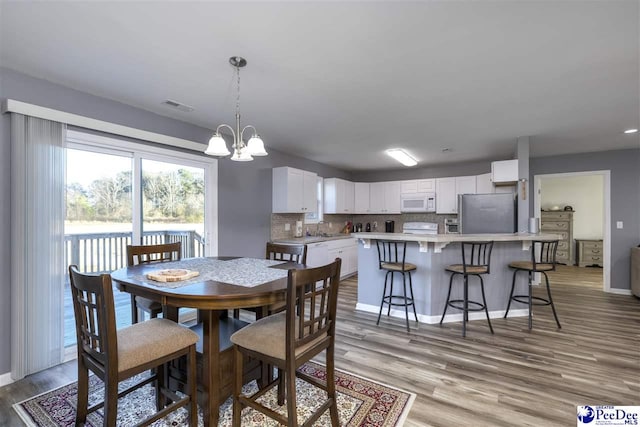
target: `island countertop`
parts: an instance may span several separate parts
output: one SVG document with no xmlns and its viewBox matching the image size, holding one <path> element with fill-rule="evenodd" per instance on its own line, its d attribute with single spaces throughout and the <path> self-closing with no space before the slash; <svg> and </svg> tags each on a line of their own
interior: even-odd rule
<svg viewBox="0 0 640 427">
<path fill-rule="evenodd" d="M 372 232 L 357 232 L 350 235 L 362 240 L 366 249 L 370 246 L 370 240 L 391 240 L 413 242 L 419 243 L 420 247 L 420 252 L 427 252 L 429 243 L 433 243 L 434 252 L 439 253 L 446 246 L 450 243 L 465 241 L 471 241 L 522 242 L 524 250 L 528 249 L 531 241 L 538 240 L 548 241 L 561 239 L 559 235 L 551 233 L 541 233 L 537 234 L 527 233 L 480 234 L 434 234 L 430 235 L 426 234 L 390 233 Z"/>
</svg>

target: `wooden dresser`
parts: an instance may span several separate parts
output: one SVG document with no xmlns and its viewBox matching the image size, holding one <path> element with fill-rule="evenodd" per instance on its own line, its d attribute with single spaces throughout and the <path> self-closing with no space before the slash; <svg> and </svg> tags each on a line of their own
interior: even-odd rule
<svg viewBox="0 0 640 427">
<path fill-rule="evenodd" d="M 541 211 L 541 231 L 557 234 L 561 236 L 558 247 L 556 259 L 558 263 L 570 265 L 574 264 L 573 228 L 573 211 Z"/>
<path fill-rule="evenodd" d="M 603 268 L 603 240 L 576 239 L 576 250 L 577 264 L 579 267 L 583 267 L 596 265 Z"/>
</svg>

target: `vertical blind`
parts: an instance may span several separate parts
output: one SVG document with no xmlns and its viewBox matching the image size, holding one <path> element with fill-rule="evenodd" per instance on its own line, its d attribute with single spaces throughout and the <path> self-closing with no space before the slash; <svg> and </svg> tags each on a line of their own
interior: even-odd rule
<svg viewBox="0 0 640 427">
<path fill-rule="evenodd" d="M 11 377 L 17 380 L 27 375 L 61 363 L 64 351 L 63 331 L 63 287 L 65 278 L 64 263 L 64 202 L 65 156 L 64 152 L 66 125 L 60 123 L 18 114 L 11 113 L 11 146 L 12 152 L 11 175 L 11 237 L 12 243 L 11 258 Z"/>
</svg>

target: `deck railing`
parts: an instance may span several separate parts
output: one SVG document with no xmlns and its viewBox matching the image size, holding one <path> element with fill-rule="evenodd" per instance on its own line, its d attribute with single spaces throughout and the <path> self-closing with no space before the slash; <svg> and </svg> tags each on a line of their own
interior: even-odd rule
<svg viewBox="0 0 640 427">
<path fill-rule="evenodd" d="M 103 233 L 65 234 L 65 265 L 76 264 L 80 271 L 88 273 L 106 273 L 127 266 L 126 246 L 131 244 L 132 233 L 128 232 Z M 194 230 L 163 230 L 161 231 L 148 231 L 143 233 L 143 244 L 161 244 L 181 241 L 183 258 L 204 256 L 204 238 Z"/>
</svg>

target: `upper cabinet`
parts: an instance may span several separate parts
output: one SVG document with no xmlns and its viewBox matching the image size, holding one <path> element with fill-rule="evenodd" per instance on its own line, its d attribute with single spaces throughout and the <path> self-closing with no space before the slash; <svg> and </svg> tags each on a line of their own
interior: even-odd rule
<svg viewBox="0 0 640 427">
<path fill-rule="evenodd" d="M 419 180 L 409 180 L 401 181 L 401 194 L 429 193 L 435 192 L 435 179 L 421 179 Z"/>
<path fill-rule="evenodd" d="M 350 214 L 354 213 L 354 195 L 355 187 L 353 182 L 337 178 L 328 178 L 324 180 L 324 213 L 329 214 Z"/>
<path fill-rule="evenodd" d="M 462 176 L 464 177 L 436 178 L 436 213 L 441 214 L 453 214 L 457 213 L 457 199 L 459 194 L 476 194 L 476 176 Z"/>
<path fill-rule="evenodd" d="M 494 193 L 495 189 L 493 183 L 491 179 L 491 173 L 485 173 L 487 174 L 476 175 L 476 194 L 483 194 Z"/>
<path fill-rule="evenodd" d="M 272 175 L 273 188 L 272 189 L 272 211 L 275 213 L 305 213 L 317 211 L 317 174 L 315 173 L 289 167 L 273 168 Z"/>
<path fill-rule="evenodd" d="M 392 213 L 399 214 L 401 210 L 401 183 L 397 181 L 392 181 L 390 182 L 379 182 L 370 184 L 370 213 L 377 213 L 390 214 Z"/>
<path fill-rule="evenodd" d="M 516 158 L 515 160 L 497 161 L 492 162 L 491 165 L 492 182 L 497 185 L 504 184 L 512 184 L 519 180 L 518 169 L 518 161 Z"/>
<path fill-rule="evenodd" d="M 363 183 L 356 182 L 354 185 L 354 214 L 370 214 L 370 183 Z"/>
</svg>

